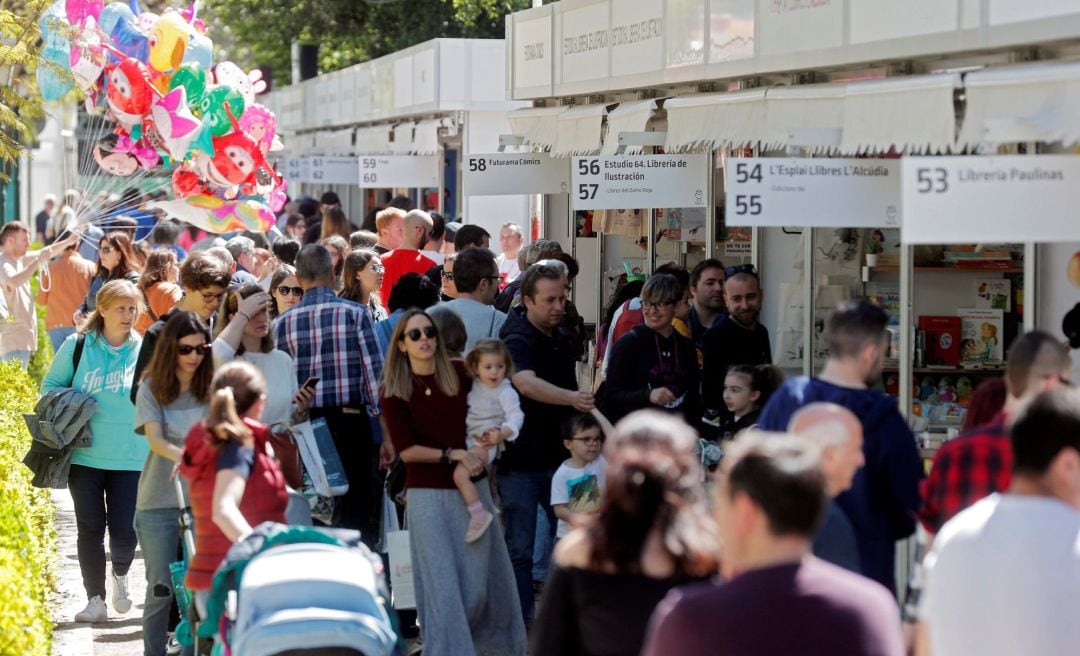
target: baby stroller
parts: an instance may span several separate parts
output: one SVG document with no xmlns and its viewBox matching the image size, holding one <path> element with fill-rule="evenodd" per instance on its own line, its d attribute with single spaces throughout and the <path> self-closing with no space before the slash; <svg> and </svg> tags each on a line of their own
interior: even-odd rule
<svg viewBox="0 0 1080 656">
<path fill-rule="evenodd" d="M 400 652 L 381 560 L 361 543 L 359 532 L 282 525 L 268 522 L 259 525 L 251 535 L 232 547 L 214 577 L 214 586 L 208 605 L 208 622 L 203 623 L 217 628 L 224 642 L 219 653 L 241 656 L 300 656 L 304 655 L 395 656 Z"/>
</svg>

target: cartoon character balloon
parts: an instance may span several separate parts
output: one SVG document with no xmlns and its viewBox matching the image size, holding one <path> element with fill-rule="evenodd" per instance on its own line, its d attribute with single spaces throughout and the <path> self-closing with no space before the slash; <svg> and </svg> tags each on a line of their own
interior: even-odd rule
<svg viewBox="0 0 1080 656">
<path fill-rule="evenodd" d="M 253 186 L 268 183 L 267 177 L 276 177 L 256 142 L 241 130 L 227 103 L 225 109 L 234 130 L 231 134 L 213 139 L 215 153 L 206 167 L 208 181 L 224 187 L 245 184 Z M 260 180 L 259 175 L 260 171 L 265 179 Z"/>
<path fill-rule="evenodd" d="M 196 137 L 201 125 L 191 112 L 186 100 L 186 89 L 182 87 L 177 87 L 160 99 L 154 102 L 151 111 L 154 123 L 167 151 L 174 159 L 181 160 L 185 158 L 192 140 Z"/>
<path fill-rule="evenodd" d="M 265 154 L 269 152 L 273 144 L 276 133 L 276 116 L 263 105 L 255 104 L 248 107 L 240 118 L 239 125 L 241 130 L 247 134 L 258 144 L 261 151 Z"/>
<path fill-rule="evenodd" d="M 189 25 L 178 13 L 169 11 L 163 14 L 155 23 L 149 37 L 150 45 L 148 63 L 151 68 L 160 73 L 165 74 L 172 72 L 179 68 L 183 61 L 190 33 Z"/>
<path fill-rule="evenodd" d="M 214 136 L 223 136 L 232 128 L 227 111 L 232 111 L 234 116 L 242 115 L 246 106 L 243 97 L 235 90 L 226 86 L 219 86 L 210 90 L 199 103 L 198 112 Z"/>
<path fill-rule="evenodd" d="M 149 170 L 156 166 L 159 161 L 159 157 L 153 147 L 138 144 L 125 135 L 109 134 L 93 147 L 93 157 L 102 170 L 113 175 L 125 177 L 133 174 L 141 168 Z"/>
<path fill-rule="evenodd" d="M 135 125 L 139 124 L 144 116 L 150 111 L 152 103 L 157 94 L 149 79 L 149 72 L 141 62 L 134 58 L 129 57 L 112 67 L 108 73 L 106 93 L 107 103 L 117 121 L 129 131 Z"/>
</svg>

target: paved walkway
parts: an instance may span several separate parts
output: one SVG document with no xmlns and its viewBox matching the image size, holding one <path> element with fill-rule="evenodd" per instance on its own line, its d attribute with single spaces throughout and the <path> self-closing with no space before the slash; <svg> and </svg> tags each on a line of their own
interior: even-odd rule
<svg viewBox="0 0 1080 656">
<path fill-rule="evenodd" d="M 141 550 L 137 550 L 129 575 L 130 597 L 134 603 L 132 609 L 123 616 L 113 610 L 109 598 L 109 618 L 107 622 L 95 625 L 73 623 L 73 616 L 84 607 L 86 602 L 78 561 L 76 544 L 77 534 L 74 511 L 70 494 L 67 490 L 53 490 L 53 501 L 57 509 L 55 521 L 58 533 L 58 548 L 59 554 L 57 590 L 52 599 L 52 612 L 55 625 L 53 652 L 54 656 L 141 656 L 143 651 L 141 627 L 143 603 L 145 592 L 145 578 Z M 108 550 L 108 540 L 106 536 L 106 550 Z"/>
</svg>

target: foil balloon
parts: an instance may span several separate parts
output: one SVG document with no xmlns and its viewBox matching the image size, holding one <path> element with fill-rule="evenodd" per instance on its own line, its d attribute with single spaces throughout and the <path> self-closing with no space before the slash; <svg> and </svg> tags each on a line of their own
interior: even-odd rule
<svg viewBox="0 0 1080 656">
<path fill-rule="evenodd" d="M 79 88 L 84 91 L 95 85 L 104 70 L 106 58 L 94 17 L 88 15 L 84 20 L 85 28 L 76 34 L 71 45 L 69 66 Z"/>
<path fill-rule="evenodd" d="M 149 37 L 150 46 L 148 63 L 150 67 L 160 73 L 165 74 L 171 73 L 179 68 L 183 61 L 190 33 L 189 25 L 177 12 L 166 12 L 155 22 Z"/>
<path fill-rule="evenodd" d="M 197 115 L 201 115 L 200 104 L 206 92 L 207 80 L 207 74 L 205 70 L 195 65 L 183 65 L 170 77 L 169 91 L 182 86 L 186 91 L 186 98 L 189 105 Z"/>
<path fill-rule="evenodd" d="M 154 168 L 160 160 L 159 156 L 153 147 L 141 142 L 136 142 L 126 135 L 110 134 L 97 143 L 93 149 L 93 157 L 101 169 L 113 175 L 125 177 L 133 174 L 141 168 L 148 170 Z"/>
<path fill-rule="evenodd" d="M 238 66 L 232 62 L 222 62 L 214 67 L 213 71 L 216 84 L 222 86 L 234 89 L 242 96 L 246 105 L 254 104 L 255 94 L 254 84 L 247 74 Z"/>
<path fill-rule="evenodd" d="M 119 22 L 126 22 L 133 25 L 136 21 L 136 18 L 130 7 L 126 3 L 118 2 L 109 2 L 99 13 L 98 19 L 98 24 L 103 33 L 107 35 L 112 33 L 112 32 Z"/>
<path fill-rule="evenodd" d="M 191 142 L 197 135 L 201 125 L 191 112 L 186 99 L 186 91 L 184 87 L 177 87 L 158 100 L 154 102 L 151 111 L 154 124 L 167 152 L 176 160 L 183 160 L 186 156 Z"/>
<path fill-rule="evenodd" d="M 142 119 L 150 110 L 157 93 L 150 81 L 147 69 L 141 62 L 133 58 L 126 58 L 118 64 L 111 67 L 107 77 L 106 101 L 115 119 L 130 132 L 131 128 L 140 123 Z"/>
<path fill-rule="evenodd" d="M 103 0 L 66 0 L 65 5 L 67 20 L 73 25 L 82 25 L 88 17 L 98 20 L 104 5 Z"/>
<path fill-rule="evenodd" d="M 269 152 L 276 134 L 276 116 L 263 105 L 255 104 L 248 107 L 240 118 L 239 125 L 240 129 L 247 134 L 258 144 L 261 151 L 265 154 Z"/>
<path fill-rule="evenodd" d="M 275 217 L 266 205 L 251 199 L 231 201 L 208 195 L 196 195 L 178 200 L 150 202 L 146 206 L 151 209 L 161 209 L 169 216 L 183 221 L 212 233 L 219 234 L 241 230 L 265 232 L 274 224 Z"/>
<path fill-rule="evenodd" d="M 225 135 L 232 127 L 227 112 L 232 111 L 234 115 L 242 115 L 246 107 L 244 99 L 238 92 L 231 88 L 223 86 L 219 86 L 210 90 L 202 99 L 199 104 L 199 113 L 215 137 Z"/>
<path fill-rule="evenodd" d="M 200 176 L 194 171 L 186 167 L 180 167 L 175 170 L 172 177 L 171 183 L 173 194 L 178 199 L 196 195 L 211 195 L 212 191 L 209 186 L 205 184 Z"/>
<path fill-rule="evenodd" d="M 40 54 L 42 61 L 38 65 L 36 72 L 37 83 L 43 100 L 50 102 L 61 100 L 70 92 L 74 85 L 72 79 L 61 72 L 68 68 L 70 56 L 69 49 L 43 49 Z"/>
<path fill-rule="evenodd" d="M 213 43 L 211 39 L 204 34 L 195 32 L 190 36 L 183 59 L 183 64 L 190 64 L 199 66 L 205 69 L 209 69 L 212 65 L 213 61 Z"/>
<path fill-rule="evenodd" d="M 159 18 L 159 15 L 149 12 L 142 12 L 136 14 L 135 24 L 138 29 L 145 34 L 150 35 L 152 32 Z"/>
<path fill-rule="evenodd" d="M 227 103 L 225 109 L 231 122 L 235 128 L 234 132 L 225 136 L 213 138 L 214 154 L 207 167 L 206 175 L 209 182 L 225 187 L 225 186 L 246 184 L 252 186 L 269 182 L 258 177 L 260 172 L 266 177 L 277 177 L 273 173 L 257 143 L 240 129 Z"/>
</svg>

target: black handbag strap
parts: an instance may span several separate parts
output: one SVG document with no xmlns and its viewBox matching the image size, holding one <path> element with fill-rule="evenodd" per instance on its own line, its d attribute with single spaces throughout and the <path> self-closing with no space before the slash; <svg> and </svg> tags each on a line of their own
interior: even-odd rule
<svg viewBox="0 0 1080 656">
<path fill-rule="evenodd" d="M 76 342 L 73 353 L 73 380 L 79 366 L 85 346 L 86 337 L 86 333 L 79 333 Z"/>
</svg>

